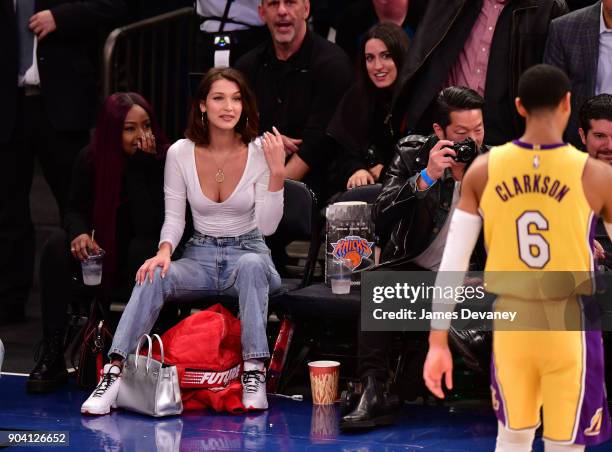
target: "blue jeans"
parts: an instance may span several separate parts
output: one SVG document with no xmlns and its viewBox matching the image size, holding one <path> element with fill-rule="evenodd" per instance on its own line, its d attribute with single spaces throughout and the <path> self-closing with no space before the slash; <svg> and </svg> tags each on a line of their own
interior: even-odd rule
<svg viewBox="0 0 612 452">
<path fill-rule="evenodd" d="M 165 301 L 194 301 L 208 296 L 225 295 L 238 296 L 241 325 L 241 338 L 243 359 L 264 358 L 270 357 L 266 333 L 268 309 L 268 295 L 279 291 L 281 287 L 281 280 L 270 257 L 270 252 L 258 229 L 237 237 L 211 237 L 196 232 L 187 244 L 182 258 L 171 263 L 165 278 L 160 278 L 161 268 L 157 268 L 152 284 L 148 279 L 141 285 L 136 285 L 118 325 L 109 354 L 116 354 L 126 358 L 129 353 L 133 353 L 140 337 L 151 330 Z"/>
</svg>

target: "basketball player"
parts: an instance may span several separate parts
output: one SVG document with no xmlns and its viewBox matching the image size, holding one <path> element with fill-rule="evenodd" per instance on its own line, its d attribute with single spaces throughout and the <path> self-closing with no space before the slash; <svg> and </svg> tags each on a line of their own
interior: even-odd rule
<svg viewBox="0 0 612 452">
<path fill-rule="evenodd" d="M 451 221 L 449 233 L 436 285 L 461 285 L 468 261 L 482 225 L 488 254 L 485 271 L 566 271 L 589 272 L 594 267 L 590 241 L 591 228 L 597 214 L 603 218 L 608 235 L 612 235 L 612 168 L 563 143 L 562 138 L 570 113 L 570 82 L 562 71 L 549 65 L 537 65 L 526 71 L 520 79 L 516 109 L 526 120 L 526 131 L 520 139 L 495 148 L 477 158 L 463 180 L 460 200 Z M 582 451 L 586 445 L 595 445 L 610 439 L 611 428 L 604 386 L 601 331 L 501 331 L 496 325 L 494 332 L 491 387 L 493 404 L 498 420 L 497 452 L 531 451 L 535 432 L 540 423 L 540 410 L 543 406 L 543 434 L 546 451 Z M 436 396 L 444 398 L 441 383 L 443 376 L 447 387 L 452 390 L 452 360 L 447 341 L 447 331 L 450 321 L 433 320 L 429 340 L 430 346 L 424 369 L 425 383 Z M 453 311 L 454 305 L 434 300 L 434 311 Z M 513 298 L 511 294 L 497 292 L 497 305 Z M 536 307 L 543 305 L 544 300 L 521 300 Z"/>
</svg>

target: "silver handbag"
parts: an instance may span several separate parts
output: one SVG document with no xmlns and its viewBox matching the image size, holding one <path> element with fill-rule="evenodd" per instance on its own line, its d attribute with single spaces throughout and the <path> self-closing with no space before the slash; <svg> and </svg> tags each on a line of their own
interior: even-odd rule
<svg viewBox="0 0 612 452">
<path fill-rule="evenodd" d="M 176 366 L 164 366 L 164 351 L 162 341 L 158 334 L 152 335 L 160 343 L 161 362 L 152 358 L 152 338 L 145 333 L 139 340 L 135 354 L 130 354 L 124 363 L 117 400 L 118 407 L 148 415 L 158 417 L 181 414 L 183 409 Z M 148 342 L 148 352 L 147 356 L 140 355 L 140 350 L 145 337 Z"/>
</svg>

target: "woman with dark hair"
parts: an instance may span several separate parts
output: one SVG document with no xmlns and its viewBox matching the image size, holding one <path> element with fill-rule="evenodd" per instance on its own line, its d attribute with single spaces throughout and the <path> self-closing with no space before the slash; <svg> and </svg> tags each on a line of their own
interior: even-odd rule
<svg viewBox="0 0 612 452">
<path fill-rule="evenodd" d="M 144 262 L 136 274 L 136 285 L 117 328 L 109 354 L 112 363 L 106 365 L 99 385 L 81 407 L 82 414 L 108 414 L 118 394 L 123 360 L 134 351 L 142 334 L 149 332 L 166 300 L 193 300 L 204 295 L 221 294 L 238 297 L 241 323 L 241 339 L 244 368 L 242 378 L 244 407 L 248 409 L 267 409 L 264 361 L 269 355 L 266 333 L 268 295 L 280 289 L 281 282 L 263 238 L 275 231 L 282 216 L 285 154 L 281 136 L 277 130 L 257 139 L 258 117 L 254 97 L 241 73 L 230 68 L 208 70 L 202 79 L 191 107 L 186 137 L 173 144 L 168 151 L 164 176 L 165 216 L 157 254 Z M 184 231 L 186 200 L 191 208 L 195 233 L 187 243 L 181 259 L 171 262 L 171 257 Z"/>
<path fill-rule="evenodd" d="M 143 259 L 154 251 L 163 220 L 163 172 L 165 155 L 169 144 L 155 119 L 151 105 L 137 93 L 115 93 L 107 98 L 102 107 L 91 142 L 80 153 L 74 165 L 68 206 L 64 221 L 64 228 L 52 234 L 44 246 L 41 257 L 40 276 L 43 325 L 43 351 L 27 381 L 27 391 L 32 392 L 50 392 L 66 381 L 67 373 L 63 353 L 63 341 L 67 325 L 66 309 L 69 304 L 76 305 L 90 300 L 98 289 L 83 285 L 80 261 L 86 260 L 89 254 L 104 250 L 102 290 L 107 294 L 119 289 L 130 290 L 133 284 L 133 276 Z"/>
<path fill-rule="evenodd" d="M 335 164 L 336 168 L 332 172 L 343 185 L 341 189 L 376 183 L 383 177 L 385 167 L 393 156 L 395 143 L 391 127 L 386 121 L 390 111 L 391 98 L 394 86 L 404 61 L 409 45 L 408 39 L 401 27 L 391 23 L 379 23 L 369 30 L 363 42 L 361 50 L 361 61 L 358 81 L 347 91 L 340 103 L 328 127 L 328 133 L 339 147 Z"/>
</svg>

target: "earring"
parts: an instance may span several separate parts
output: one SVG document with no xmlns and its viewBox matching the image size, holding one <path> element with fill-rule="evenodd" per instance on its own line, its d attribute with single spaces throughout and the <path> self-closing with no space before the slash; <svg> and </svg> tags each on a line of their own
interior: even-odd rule
<svg viewBox="0 0 612 452">
<path fill-rule="evenodd" d="M 203 126 L 205 127 L 206 125 L 205 116 L 205 112 L 201 112 L 201 121 Z"/>
</svg>

